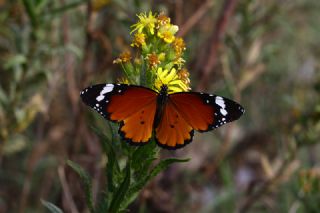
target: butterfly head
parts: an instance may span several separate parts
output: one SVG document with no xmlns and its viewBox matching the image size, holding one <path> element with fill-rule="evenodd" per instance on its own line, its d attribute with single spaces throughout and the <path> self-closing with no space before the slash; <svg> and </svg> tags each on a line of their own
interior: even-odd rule
<svg viewBox="0 0 320 213">
<path fill-rule="evenodd" d="M 168 93 L 168 85 L 164 84 L 161 86 L 160 93 L 161 95 L 165 95 L 165 97 Z"/>
</svg>

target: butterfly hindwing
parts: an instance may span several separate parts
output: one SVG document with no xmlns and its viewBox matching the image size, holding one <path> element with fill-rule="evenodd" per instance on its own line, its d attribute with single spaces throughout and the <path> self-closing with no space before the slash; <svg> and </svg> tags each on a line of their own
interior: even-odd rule
<svg viewBox="0 0 320 213">
<path fill-rule="evenodd" d="M 229 122 L 236 120 L 244 113 L 243 107 L 237 103 L 229 99 L 211 94 L 192 92 L 182 92 L 180 93 L 176 93 L 169 95 L 169 99 L 173 102 L 176 108 L 190 125 L 191 125 L 193 129 L 203 132 L 211 130 Z"/>
<path fill-rule="evenodd" d="M 152 130 L 154 118 L 156 110 L 156 105 L 157 93 L 149 89 L 138 86 L 133 86 L 122 84 L 98 84 L 85 89 L 81 93 L 82 98 L 85 103 L 94 109 L 104 117 L 109 120 L 117 122 L 120 122 L 119 132 L 125 140 L 132 144 L 137 145 L 148 142 L 152 135 Z"/>
<path fill-rule="evenodd" d="M 164 148 L 169 149 L 175 149 L 180 148 L 186 145 L 191 142 L 193 137 L 194 131 L 190 124 L 188 124 L 182 114 L 181 114 L 170 100 L 168 100 L 163 107 L 160 120 L 157 125 L 155 129 L 155 138 L 158 145 Z"/>
</svg>

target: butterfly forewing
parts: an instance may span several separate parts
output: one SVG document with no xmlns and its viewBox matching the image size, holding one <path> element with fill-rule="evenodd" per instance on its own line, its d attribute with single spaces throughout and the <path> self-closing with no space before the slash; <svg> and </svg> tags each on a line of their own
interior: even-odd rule
<svg viewBox="0 0 320 213">
<path fill-rule="evenodd" d="M 218 127 L 222 125 L 237 119 L 245 112 L 241 105 L 233 101 L 223 97 L 210 94 L 193 92 L 183 92 L 181 93 L 176 93 L 169 95 L 169 99 L 173 102 L 177 110 L 185 119 L 192 127 L 192 128 L 201 132 L 208 131 Z"/>
<path fill-rule="evenodd" d="M 84 102 L 98 112 L 107 119 L 121 123 L 119 130 L 124 139 L 133 144 L 147 143 L 152 135 L 152 129 L 156 108 L 156 103 L 157 93 L 147 88 L 136 86 L 131 86 L 123 84 L 98 84 L 85 89 L 81 92 L 81 96 Z"/>
</svg>

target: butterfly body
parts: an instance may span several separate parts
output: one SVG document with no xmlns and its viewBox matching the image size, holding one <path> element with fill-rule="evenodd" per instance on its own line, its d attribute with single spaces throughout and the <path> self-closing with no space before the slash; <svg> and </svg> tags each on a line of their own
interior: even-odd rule
<svg viewBox="0 0 320 213">
<path fill-rule="evenodd" d="M 163 115 L 164 107 L 166 104 L 168 100 L 169 95 L 168 94 L 168 87 L 165 85 L 163 85 L 157 97 L 157 105 L 156 112 L 154 120 L 154 124 L 153 127 L 156 128 L 160 122 Z"/>
<path fill-rule="evenodd" d="M 159 92 L 140 86 L 120 84 L 98 84 L 84 89 L 80 94 L 83 101 L 99 113 L 105 118 L 112 121 L 120 123 L 119 132 L 123 139 L 134 145 L 142 145 L 148 143 L 154 133 L 157 144 L 162 147 L 168 149 L 175 149 L 180 148 L 191 142 L 194 134 L 194 130 L 201 132 L 205 132 L 237 119 L 245 112 L 242 106 L 232 100 L 211 94 L 192 92 L 183 92 L 168 94 L 168 86 L 164 84 Z"/>
</svg>

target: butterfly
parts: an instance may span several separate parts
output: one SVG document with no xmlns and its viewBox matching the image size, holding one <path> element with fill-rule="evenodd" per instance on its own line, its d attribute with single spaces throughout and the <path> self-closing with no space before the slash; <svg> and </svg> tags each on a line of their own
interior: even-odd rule
<svg viewBox="0 0 320 213">
<path fill-rule="evenodd" d="M 168 85 L 162 85 L 161 90 L 157 92 L 148 88 L 141 86 L 121 84 L 97 84 L 84 89 L 80 93 L 83 102 L 99 113 L 106 119 L 111 121 L 120 123 L 119 132 L 123 139 L 133 145 L 142 145 L 148 143 L 154 133 L 156 143 L 161 147 L 168 149 L 177 149 L 183 147 L 191 142 L 194 134 L 194 130 L 201 132 L 205 132 L 219 127 L 224 124 L 238 119 L 244 112 L 244 108 L 239 104 L 233 101 L 223 97 L 210 94 L 194 92 L 181 92 L 168 94 Z"/>
</svg>

